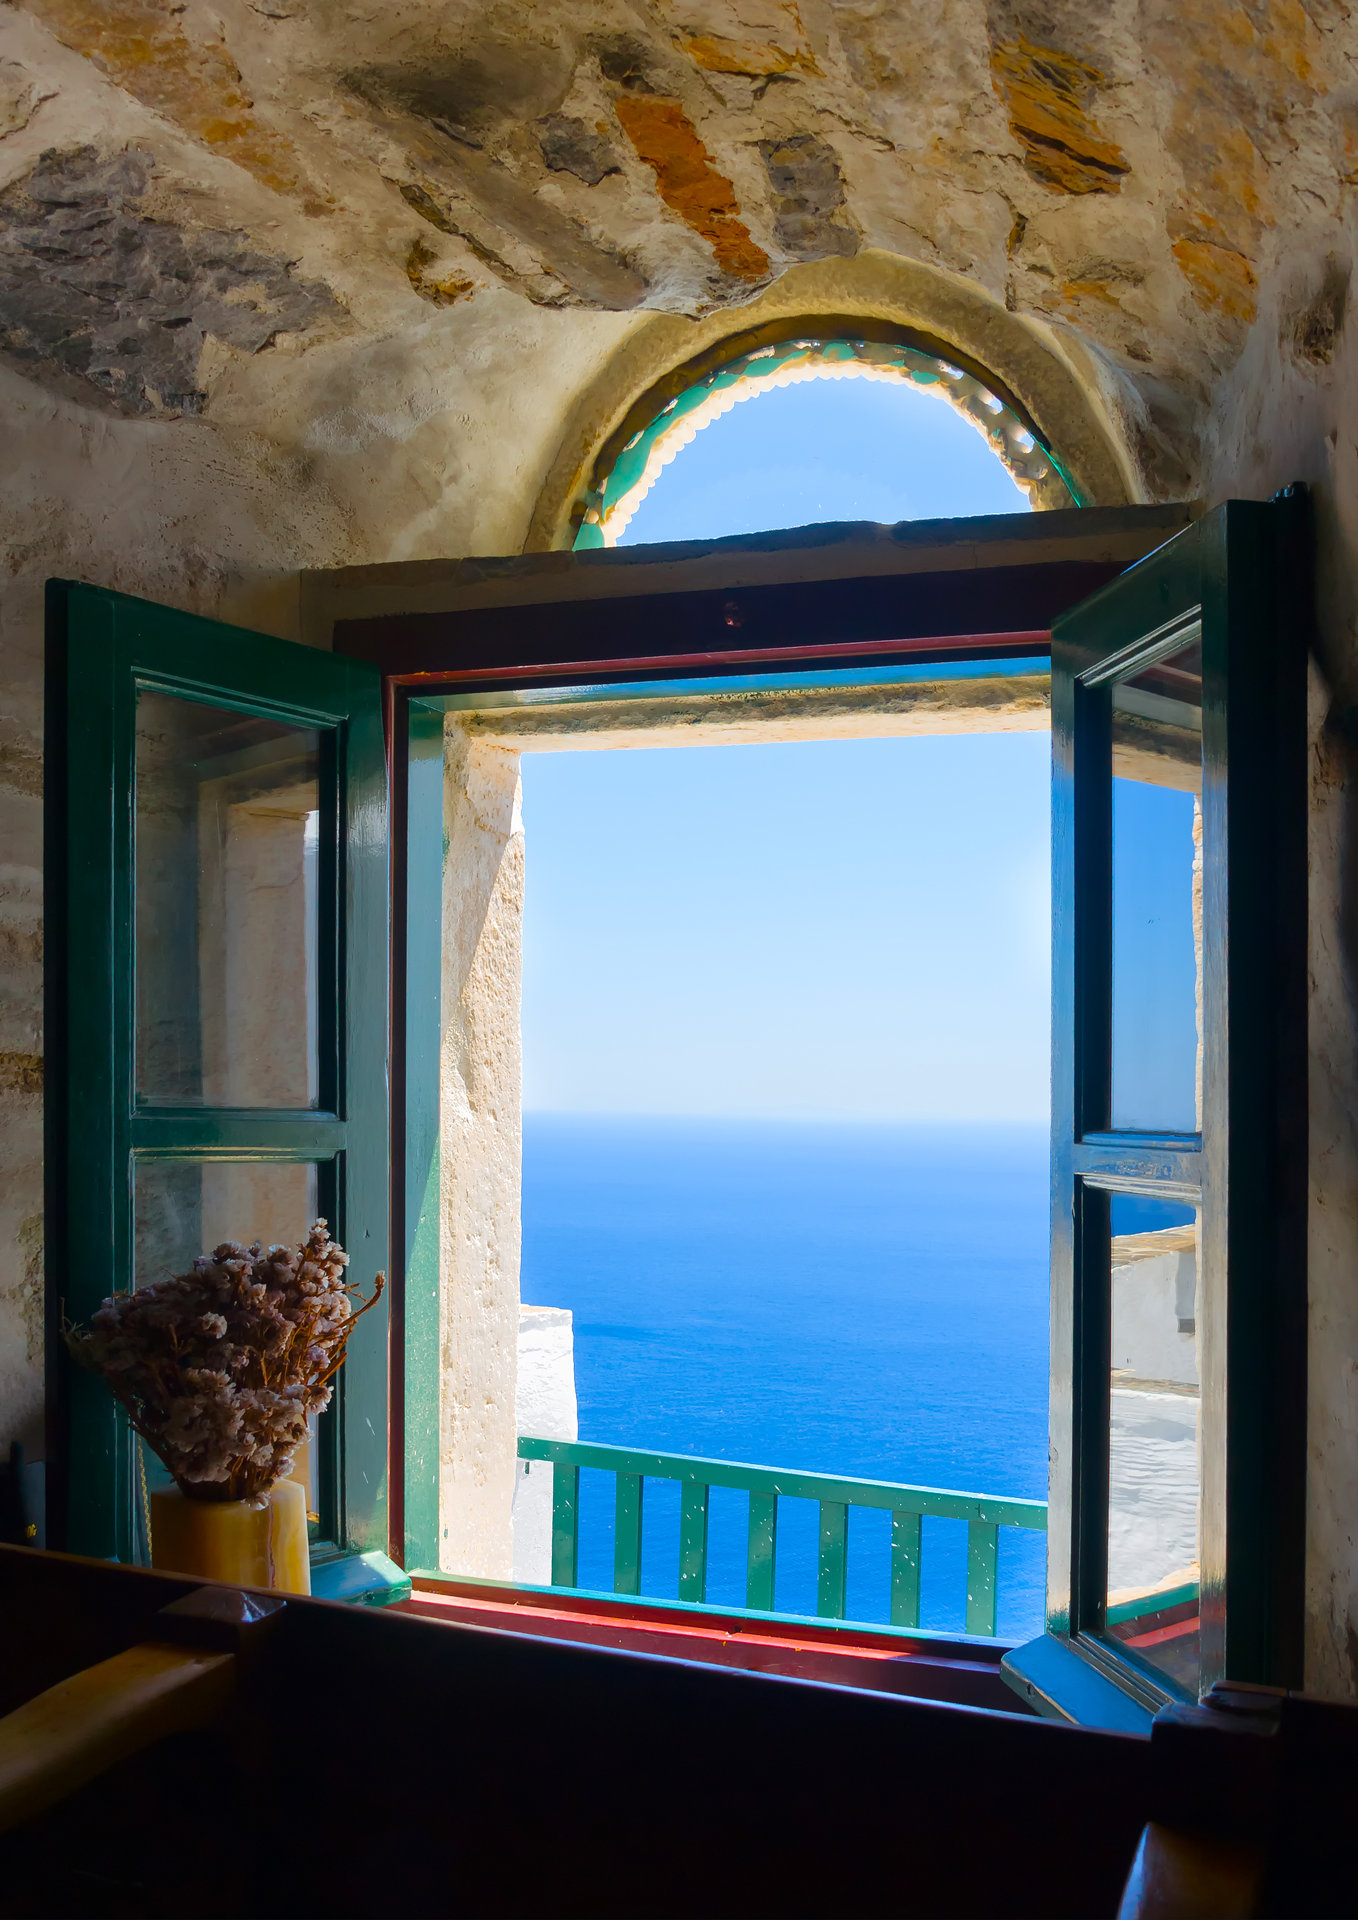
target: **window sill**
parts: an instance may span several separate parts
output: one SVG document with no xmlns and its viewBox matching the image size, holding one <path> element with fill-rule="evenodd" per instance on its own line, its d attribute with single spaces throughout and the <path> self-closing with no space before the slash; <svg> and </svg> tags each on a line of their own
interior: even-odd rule
<svg viewBox="0 0 1358 1920">
<path fill-rule="evenodd" d="M 1001 1666 L 1002 1679 L 1028 1708 L 1041 1716 L 1083 1727 L 1149 1736 L 1154 1715 L 1056 1635 L 1048 1633 L 1005 1653 Z"/>
<path fill-rule="evenodd" d="M 322 1600 L 377 1607 L 399 1604 L 410 1597 L 411 1578 L 382 1552 L 374 1550 L 364 1553 L 339 1554 L 323 1560 L 313 1560 L 311 1567 L 311 1597 Z"/>
<path fill-rule="evenodd" d="M 452 1624 L 477 1626 L 623 1651 L 671 1658 L 1012 1714 L 1031 1711 L 1004 1686 L 999 1668 L 1006 1644 L 960 1636 L 945 1636 L 712 1609 L 688 1604 L 520 1586 L 415 1571 L 411 1596 L 398 1604 L 403 1612 Z"/>
</svg>

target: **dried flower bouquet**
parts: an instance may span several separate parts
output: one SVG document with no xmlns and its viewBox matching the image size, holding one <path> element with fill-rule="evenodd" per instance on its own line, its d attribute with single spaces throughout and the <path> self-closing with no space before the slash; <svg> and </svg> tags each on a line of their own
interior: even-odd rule
<svg viewBox="0 0 1358 1920">
<path fill-rule="evenodd" d="M 76 1361 L 101 1375 L 136 1431 L 165 1464 L 186 1497 L 207 1502 L 258 1500 L 292 1470 L 294 1451 L 306 1437 L 308 1416 L 325 1409 L 355 1321 L 380 1298 L 386 1277 L 378 1273 L 372 1298 L 355 1307 L 345 1272 L 349 1257 L 318 1219 L 299 1248 L 225 1243 L 194 1260 L 191 1272 L 105 1299 L 87 1328 L 67 1328 L 65 1338 Z"/>
</svg>

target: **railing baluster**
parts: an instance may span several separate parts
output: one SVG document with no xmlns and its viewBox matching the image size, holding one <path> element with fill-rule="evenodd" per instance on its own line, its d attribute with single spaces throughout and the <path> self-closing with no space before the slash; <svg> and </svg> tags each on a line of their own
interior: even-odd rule
<svg viewBox="0 0 1358 1920">
<path fill-rule="evenodd" d="M 682 1484 L 680 1534 L 679 1599 L 701 1603 L 706 1599 L 709 1487 L 704 1483 L 686 1480 Z"/>
<path fill-rule="evenodd" d="M 920 1514 L 894 1510 L 891 1523 L 891 1562 L 890 1621 L 891 1625 L 915 1628 L 919 1626 L 922 1552 L 922 1518 Z"/>
<path fill-rule="evenodd" d="M 745 1606 L 753 1612 L 777 1613 L 775 1572 L 779 1500 L 785 1496 L 819 1503 L 818 1617 L 845 1620 L 849 1508 L 859 1506 L 891 1513 L 890 1623 L 897 1630 L 918 1631 L 921 1606 L 922 1520 L 929 1517 L 968 1524 L 966 1631 L 991 1638 L 997 1630 L 999 1528 L 1046 1529 L 1047 1505 L 1030 1499 L 844 1478 L 826 1474 L 520 1435 L 519 1458 L 553 1464 L 551 1582 L 558 1587 L 578 1587 L 579 1472 L 583 1466 L 615 1475 L 614 1591 L 639 1596 L 644 1484 L 647 1478 L 675 1480 L 681 1487 L 679 1599 L 696 1604 L 706 1604 L 710 1492 L 713 1486 L 743 1493 L 749 1502 Z"/>
<path fill-rule="evenodd" d="M 644 1480 L 642 1475 L 618 1472 L 616 1476 L 615 1521 L 615 1562 L 614 1591 L 620 1594 L 639 1595 L 642 1545 L 642 1521 Z"/>
<path fill-rule="evenodd" d="M 578 1540 L 579 1468 L 557 1460 L 553 1469 L 552 1546 L 551 1584 L 556 1587 L 575 1587 L 578 1583 Z"/>
<path fill-rule="evenodd" d="M 774 1611 L 778 1498 L 776 1494 L 751 1492 L 749 1496 L 749 1516 L 746 1606 L 750 1609 L 769 1612 Z"/>
<path fill-rule="evenodd" d="M 998 1525 L 975 1521 L 968 1523 L 966 1630 L 969 1634 L 991 1636 L 996 1634 L 997 1597 Z"/>
<path fill-rule="evenodd" d="M 819 1617 L 841 1619 L 845 1617 L 848 1531 L 848 1504 L 822 1500 L 819 1505 L 820 1525 L 819 1568 L 817 1613 Z"/>
</svg>

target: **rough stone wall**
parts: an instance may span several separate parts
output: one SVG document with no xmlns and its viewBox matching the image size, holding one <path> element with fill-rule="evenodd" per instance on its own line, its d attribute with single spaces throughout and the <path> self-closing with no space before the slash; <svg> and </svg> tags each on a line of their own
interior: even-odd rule
<svg viewBox="0 0 1358 1920">
<path fill-rule="evenodd" d="M 1094 9 L 1071 0 L 586 0 L 528 8 L 502 0 L 399 0 L 377 9 L 336 1 L 21 0 L 0 26 L 0 184 L 22 182 L 47 150 L 67 173 L 79 148 L 115 156 L 140 135 L 161 210 L 140 210 L 147 263 L 163 270 L 179 223 L 193 270 L 205 251 L 216 279 L 191 306 L 191 327 L 213 343 L 201 380 L 158 389 L 172 409 L 180 392 L 213 391 L 219 361 L 250 354 L 267 317 L 291 340 L 330 328 L 370 337 L 408 332 L 420 307 L 481 303 L 493 287 L 543 307 L 698 314 L 745 301 L 789 264 L 878 247 L 967 276 L 1027 321 L 1095 344 L 1158 488 L 1182 490 L 1198 475 L 1211 393 L 1242 354 L 1284 258 L 1336 259 L 1308 338 L 1320 339 L 1341 305 L 1348 270 L 1339 232 L 1358 171 L 1355 29 L 1347 0 L 1120 0 Z M 60 372 L 66 358 L 22 297 L 11 349 Z M 144 336 L 121 369 L 116 328 L 90 378 L 137 394 L 148 349 Z M 69 228 L 69 210 L 47 198 L 43 220 Z"/>
<path fill-rule="evenodd" d="M 572 401 L 649 310 L 690 317 L 738 307 L 794 263 L 875 248 L 941 269 L 1068 355 L 1120 419 L 1146 497 L 1258 495 L 1299 476 L 1315 483 L 1322 527 L 1322 624 L 1315 690 L 1313 885 L 1315 1156 L 1311 1684 L 1358 1693 L 1358 1165 L 1350 713 L 1358 704 L 1358 347 L 1346 327 L 1358 162 L 1358 23 L 1344 0 L 604 0 L 393 0 L 381 7 L 320 0 L 12 0 L 0 12 L 0 618 L 5 690 L 0 722 L 0 1396 L 6 1437 L 33 1437 L 39 1406 L 35 1284 L 40 1270 L 40 601 L 47 574 L 75 575 L 286 634 L 295 631 L 298 567 L 518 550 Z"/>
</svg>

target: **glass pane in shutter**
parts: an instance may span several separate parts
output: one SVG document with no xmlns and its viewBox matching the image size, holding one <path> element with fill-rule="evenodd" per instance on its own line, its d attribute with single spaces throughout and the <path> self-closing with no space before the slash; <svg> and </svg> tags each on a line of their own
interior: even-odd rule
<svg viewBox="0 0 1358 1920">
<path fill-rule="evenodd" d="M 318 1169 L 315 1163 L 241 1162 L 158 1158 L 139 1160 L 134 1175 L 134 1286 L 146 1286 L 187 1270 L 200 1253 L 210 1252 L 224 1240 L 295 1244 L 304 1239 L 319 1210 Z M 138 1558 L 149 1565 L 151 1551 L 149 1493 L 171 1485 L 170 1473 L 150 1447 L 136 1440 L 134 1496 Z M 307 1485 L 309 1511 L 317 1507 L 311 1444 L 299 1452 L 292 1477 Z"/>
<path fill-rule="evenodd" d="M 137 1164 L 134 1185 L 134 1285 L 146 1285 L 185 1271 L 200 1253 L 209 1253 L 223 1241 L 296 1245 L 305 1238 L 319 1211 L 318 1168 L 314 1163 L 160 1158 L 141 1159 Z"/>
<path fill-rule="evenodd" d="M 1110 1409 L 1107 1630 L 1110 1637 L 1192 1693 L 1198 1677 L 1200 1474 L 1198 1319 L 1199 1225 L 1194 1210 L 1158 1199 L 1114 1195 L 1111 1206 Z"/>
<path fill-rule="evenodd" d="M 1114 684 L 1112 695 L 1112 1128 L 1120 1130 L 1190 1133 L 1199 1130 L 1201 1101 L 1202 748 L 1200 644 L 1195 644 Z"/>
<path fill-rule="evenodd" d="M 136 1068 L 139 1101 L 174 1106 L 296 1109 L 316 1106 L 318 1094 L 318 858 L 320 803 L 320 744 L 318 732 L 144 689 L 138 694 L 136 738 Z"/>
</svg>

